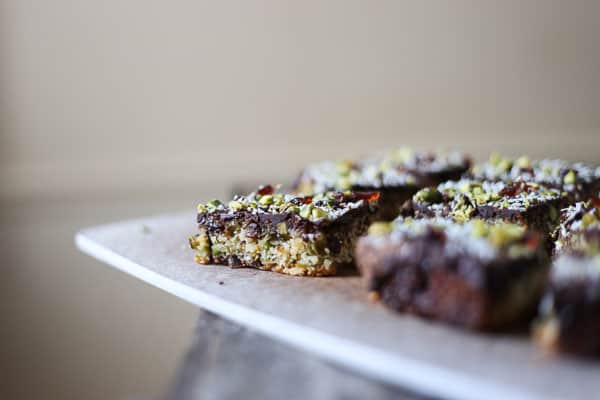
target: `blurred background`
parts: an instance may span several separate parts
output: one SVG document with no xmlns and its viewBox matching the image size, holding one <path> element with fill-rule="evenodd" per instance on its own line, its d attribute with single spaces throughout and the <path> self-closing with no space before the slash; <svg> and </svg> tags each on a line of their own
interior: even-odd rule
<svg viewBox="0 0 600 400">
<path fill-rule="evenodd" d="M 198 312 L 194 308 L 76 252 L 71 237 L 81 227 L 119 219 L 194 207 L 198 201 L 226 195 L 234 184 L 289 181 L 305 163 L 326 158 L 350 157 L 391 146 L 408 145 L 420 148 L 457 148 L 484 159 L 490 151 L 600 162 L 600 23 L 600 1 L 558 1 L 303 1 L 67 1 L 3 0 L 0 4 L 0 245 L 2 255 L 0 347 L 0 398 L 90 399 L 125 398 L 163 393 L 185 351 Z"/>
</svg>

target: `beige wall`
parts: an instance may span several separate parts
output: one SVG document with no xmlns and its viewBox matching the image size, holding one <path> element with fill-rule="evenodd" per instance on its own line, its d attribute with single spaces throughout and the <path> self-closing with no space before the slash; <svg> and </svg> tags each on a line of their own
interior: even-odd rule
<svg viewBox="0 0 600 400">
<path fill-rule="evenodd" d="M 72 243 L 73 233 L 83 226 L 186 207 L 206 197 L 223 196 L 233 183 L 288 180 L 306 162 L 325 158 L 349 156 L 388 146 L 406 144 L 421 147 L 457 147 L 483 158 L 492 148 L 509 154 L 528 153 L 533 157 L 549 156 L 600 162 L 600 1 L 549 1 L 299 1 L 6 0 L 0 1 L 0 249 L 1 258 L 0 303 L 9 309 L 0 333 L 0 345 L 9 352 L 0 358 L 1 398 L 104 399 L 163 393 L 184 351 L 197 310 L 77 253 Z"/>
<path fill-rule="evenodd" d="M 4 0 L 0 14 L 3 120 L 0 165 L 10 184 L 1 186 L 0 194 L 13 196 L 176 185 L 225 182 L 253 175 L 284 179 L 308 160 L 355 154 L 374 148 L 406 143 L 422 147 L 447 146 L 461 147 L 480 156 L 492 149 L 600 161 L 597 144 L 600 130 L 600 23 L 600 3 L 596 1 L 414 1 L 221 1 L 30 1 Z"/>
</svg>

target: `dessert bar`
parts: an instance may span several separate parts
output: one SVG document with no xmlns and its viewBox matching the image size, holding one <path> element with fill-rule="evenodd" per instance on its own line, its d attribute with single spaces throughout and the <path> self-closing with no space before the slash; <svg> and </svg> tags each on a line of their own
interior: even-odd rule
<svg viewBox="0 0 600 400">
<path fill-rule="evenodd" d="M 600 253 L 600 199 L 594 198 L 586 202 L 578 202 L 561 211 L 561 222 L 556 234 L 557 238 L 555 246 L 555 254 L 570 253 L 596 254 Z"/>
<path fill-rule="evenodd" d="M 594 166 L 583 162 L 572 163 L 562 160 L 555 159 L 531 160 L 527 157 L 523 156 L 514 160 L 503 157 L 494 152 L 488 161 L 474 166 L 468 175 L 472 178 L 480 180 L 499 181 L 510 183 L 519 180 L 538 183 L 550 187 L 558 189 L 567 193 L 571 202 L 585 200 L 597 196 L 600 189 L 600 166 Z"/>
<path fill-rule="evenodd" d="M 392 222 L 377 222 L 370 227 L 369 234 L 358 241 L 356 252 L 356 263 L 371 294 L 395 310 L 407 312 L 473 329 L 491 330 L 505 328 L 531 314 L 537 304 L 542 291 L 547 273 L 548 261 L 539 233 L 526 230 L 523 226 L 506 223 L 490 224 L 478 218 L 462 224 L 438 218 L 414 220 L 400 218 Z"/>
<path fill-rule="evenodd" d="M 322 276 L 335 274 L 337 266 L 352 262 L 354 245 L 358 237 L 366 231 L 377 209 L 379 192 L 328 192 L 311 196 L 299 196 L 277 193 L 272 186 L 266 186 L 253 193 L 243 196 L 237 196 L 226 205 L 216 200 L 198 206 L 197 218 L 199 233 L 190 238 L 190 246 L 197 251 L 196 261 L 203 264 L 221 264 L 236 267 L 251 267 L 293 275 Z"/>
<path fill-rule="evenodd" d="M 532 182 L 516 181 L 512 183 L 480 181 L 468 179 L 446 182 L 435 187 L 422 189 L 414 195 L 411 202 L 405 205 L 403 212 L 404 216 L 425 217 L 447 217 L 460 223 L 476 217 L 490 221 L 501 221 L 519 224 L 539 231 L 549 236 L 557 226 L 559 218 L 559 211 L 568 201 L 566 195 L 557 189 L 551 188 Z"/>
<path fill-rule="evenodd" d="M 390 220 L 397 216 L 401 205 L 413 195 L 418 189 L 440 183 L 447 180 L 457 179 L 470 168 L 470 159 L 463 154 L 454 152 L 446 153 L 418 152 L 406 148 L 402 148 L 356 161 L 327 161 L 308 166 L 297 179 L 294 186 L 296 191 L 308 195 L 333 190 L 342 190 L 377 191 L 381 192 L 380 209 L 377 219 Z"/>
<path fill-rule="evenodd" d="M 550 280 L 546 293 L 540 307 L 540 316 L 534 331 L 534 336 L 538 343 L 547 349 L 582 355 L 600 356 L 600 252 L 593 256 L 575 252 L 574 254 L 561 254 L 555 261 L 551 269 Z"/>
</svg>

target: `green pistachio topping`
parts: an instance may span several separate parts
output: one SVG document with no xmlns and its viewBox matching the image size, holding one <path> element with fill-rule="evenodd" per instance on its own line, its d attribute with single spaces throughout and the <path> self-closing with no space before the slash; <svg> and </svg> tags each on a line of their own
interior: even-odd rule
<svg viewBox="0 0 600 400">
<path fill-rule="evenodd" d="M 313 209 L 314 209 L 314 205 L 311 203 L 309 204 L 301 205 L 299 215 L 303 218 L 307 219 L 309 218 L 311 214 Z"/>
<path fill-rule="evenodd" d="M 566 184 L 573 184 L 576 182 L 577 176 L 575 171 L 571 170 L 564 176 L 563 181 Z"/>
<path fill-rule="evenodd" d="M 475 210 L 471 205 L 465 204 L 463 204 L 459 206 L 453 211 L 453 216 L 456 221 L 462 223 L 468 221 Z"/>
<path fill-rule="evenodd" d="M 339 174 L 343 176 L 347 176 L 350 172 L 352 169 L 352 165 L 351 161 L 345 160 L 341 160 L 336 163 L 336 170 Z"/>
<path fill-rule="evenodd" d="M 215 199 L 213 199 L 206 204 L 208 211 L 212 211 L 222 205 L 222 204 L 219 200 Z"/>
<path fill-rule="evenodd" d="M 299 214 L 301 208 L 291 203 L 285 203 L 282 207 L 284 211 L 291 212 L 289 213 Z"/>
<path fill-rule="evenodd" d="M 496 247 L 502 247 L 512 242 L 522 239 L 526 229 L 524 226 L 508 223 L 499 223 L 495 224 L 484 221 L 478 218 L 476 218 L 470 221 L 471 232 L 474 237 L 485 238 L 493 245 Z"/>
<path fill-rule="evenodd" d="M 351 210 L 368 205 L 370 211 L 374 211 L 375 199 L 363 198 L 350 192 L 341 193 L 337 192 L 328 192 L 316 194 L 312 196 L 296 196 L 291 194 L 273 193 L 262 194 L 254 192 L 247 195 L 236 196 L 224 206 L 219 200 L 212 200 L 204 204 L 198 204 L 198 213 L 217 212 L 245 212 L 254 214 L 263 213 L 292 213 L 311 221 L 318 221 L 338 218 Z"/>
<path fill-rule="evenodd" d="M 475 237 L 482 237 L 486 236 L 489 232 L 489 226 L 485 222 L 480 219 L 473 219 L 471 223 L 472 228 L 472 232 Z"/>
<path fill-rule="evenodd" d="M 383 172 L 387 172 L 388 171 L 392 168 L 392 164 L 391 160 L 387 159 L 384 159 L 379 165 L 379 170 Z"/>
<path fill-rule="evenodd" d="M 229 207 L 235 210 L 240 210 L 243 208 L 243 204 L 242 203 L 238 201 L 233 200 L 228 203 L 228 205 Z"/>
<path fill-rule="evenodd" d="M 285 222 L 280 222 L 282 223 L 277 224 L 276 229 L 277 227 L 277 232 L 281 235 L 287 235 L 288 233 L 287 226 Z"/>
<path fill-rule="evenodd" d="M 328 215 L 328 213 L 324 210 L 320 208 L 316 207 L 311 212 L 311 216 L 313 219 L 317 219 L 326 218 Z"/>
<path fill-rule="evenodd" d="M 410 160 L 410 159 L 414 157 L 414 152 L 415 151 L 410 148 L 406 147 L 402 147 L 395 150 L 391 155 L 392 160 L 396 162 L 404 163 Z"/>
<path fill-rule="evenodd" d="M 496 152 L 494 152 L 490 154 L 489 161 L 490 164 L 495 166 L 499 164 L 502 160 L 502 156 L 498 153 Z"/>
<path fill-rule="evenodd" d="M 507 171 L 511 169 L 513 164 L 510 160 L 506 159 L 502 159 L 497 165 L 497 169 L 501 171 Z"/>
<path fill-rule="evenodd" d="M 525 230 L 525 227 L 519 225 L 511 224 L 498 224 L 489 226 L 489 231 L 488 238 L 492 244 L 498 247 L 504 246 L 508 243 L 522 238 Z"/>
<path fill-rule="evenodd" d="M 343 190 L 347 190 L 351 188 L 352 186 L 352 181 L 349 177 L 345 176 L 341 176 L 337 181 L 336 186 L 341 189 Z"/>
<path fill-rule="evenodd" d="M 420 202 L 433 203 L 440 202 L 442 199 L 442 194 L 435 188 L 424 188 L 415 194 L 414 199 Z"/>
<path fill-rule="evenodd" d="M 259 198 L 258 203 L 265 206 L 268 205 L 273 204 L 274 200 L 272 195 L 264 195 Z"/>
<path fill-rule="evenodd" d="M 489 192 L 484 191 L 483 187 L 479 186 L 473 186 L 471 192 L 472 197 L 475 202 L 480 205 L 486 203 L 490 201 L 494 201 L 499 199 L 499 197 L 496 193 L 487 191 Z"/>
<path fill-rule="evenodd" d="M 521 168 L 530 168 L 531 166 L 531 162 L 528 156 L 521 156 L 516 160 L 515 164 Z"/>
<path fill-rule="evenodd" d="M 583 215 L 581 225 L 582 223 L 582 227 L 585 228 L 591 225 L 597 221 L 598 221 L 597 217 L 593 214 L 589 213 L 587 213 Z"/>
<path fill-rule="evenodd" d="M 368 234 L 371 235 L 375 235 L 380 236 L 385 235 L 391 232 L 393 228 L 393 224 L 388 222 L 376 222 L 372 224 L 371 224 L 368 230 Z"/>
</svg>

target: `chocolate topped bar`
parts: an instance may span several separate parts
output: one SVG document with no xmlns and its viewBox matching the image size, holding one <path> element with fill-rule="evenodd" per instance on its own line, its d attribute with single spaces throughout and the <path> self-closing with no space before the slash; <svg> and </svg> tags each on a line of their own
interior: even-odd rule
<svg viewBox="0 0 600 400">
<path fill-rule="evenodd" d="M 558 222 L 559 211 L 567 202 L 566 195 L 557 189 L 551 188 L 532 182 L 516 181 L 512 183 L 480 181 L 469 179 L 445 182 L 436 187 L 422 189 L 414 195 L 411 202 L 405 206 L 403 213 L 419 218 L 424 217 L 447 217 L 459 222 L 463 222 L 476 217 L 491 221 L 502 221 L 520 224 L 547 234 L 551 233 Z"/>
<path fill-rule="evenodd" d="M 473 166 L 468 176 L 474 179 L 493 181 L 501 181 L 509 183 L 519 180 L 538 183 L 550 187 L 558 189 L 567 193 L 571 202 L 588 199 L 597 196 L 600 189 L 600 166 L 595 166 L 581 162 L 573 163 L 558 159 L 531 160 L 527 157 L 523 156 L 514 160 L 505 158 L 494 152 L 488 162 Z"/>
<path fill-rule="evenodd" d="M 200 232 L 190 239 L 190 246 L 197 251 L 196 261 L 203 264 L 223 264 L 235 267 L 251 267 L 294 275 L 324 276 L 334 274 L 338 266 L 352 261 L 352 252 L 357 237 L 365 232 L 377 208 L 379 194 L 375 192 L 329 192 L 308 196 L 299 196 L 279 193 L 271 186 L 266 186 L 250 194 L 236 197 L 227 204 L 214 200 L 198 206 L 197 220 Z"/>
<path fill-rule="evenodd" d="M 561 211 L 561 221 L 559 229 L 557 231 L 557 239 L 555 245 L 555 254 L 568 253 L 574 253 L 593 254 L 600 253 L 600 198 L 594 198 L 586 202 L 578 202 L 573 205 L 566 208 Z"/>
<path fill-rule="evenodd" d="M 549 349 L 584 355 L 600 356 L 600 293 L 600 199 L 595 198 L 586 202 L 578 202 L 561 211 L 561 222 L 557 232 L 555 252 L 556 258 L 552 266 L 549 282 L 540 310 L 540 316 L 534 334 L 539 343 Z"/>
<path fill-rule="evenodd" d="M 551 269 L 550 280 L 546 293 L 540 307 L 540 316 L 534 332 L 535 338 L 541 345 L 548 349 L 583 355 L 600 356 L 600 251 L 593 255 L 587 255 L 582 253 L 562 254 L 555 261 Z"/>
<path fill-rule="evenodd" d="M 356 190 L 379 191 L 381 195 L 379 218 L 387 220 L 392 219 L 397 216 L 401 205 L 420 188 L 431 186 L 450 179 L 458 179 L 470 166 L 470 159 L 463 154 L 454 152 L 446 153 L 417 152 L 406 148 L 402 148 L 355 161 L 342 160 L 337 162 L 327 161 L 308 166 L 298 178 L 295 184 L 295 189 L 300 193 L 309 194 L 333 190 Z"/>
<path fill-rule="evenodd" d="M 477 219 L 461 224 L 439 218 L 417 220 L 399 218 L 391 223 L 380 222 L 372 225 L 368 235 L 359 239 L 356 251 L 356 262 L 369 290 L 375 293 L 388 306 L 399 311 L 407 312 L 475 329 L 496 329 L 505 328 L 526 315 L 535 305 L 543 288 L 547 271 L 548 261 L 540 235 L 519 225 L 503 223 L 493 224 Z"/>
</svg>

